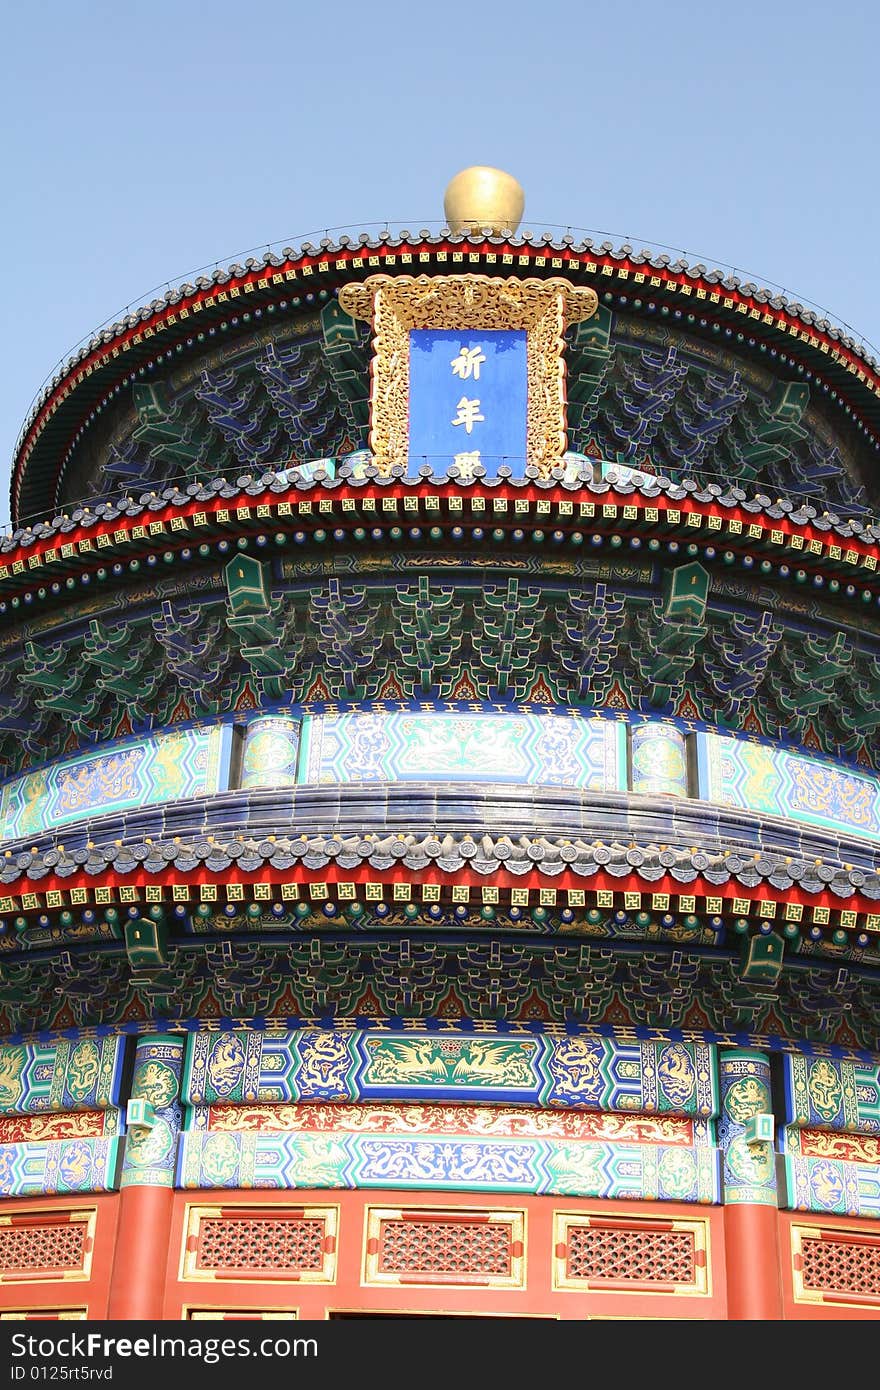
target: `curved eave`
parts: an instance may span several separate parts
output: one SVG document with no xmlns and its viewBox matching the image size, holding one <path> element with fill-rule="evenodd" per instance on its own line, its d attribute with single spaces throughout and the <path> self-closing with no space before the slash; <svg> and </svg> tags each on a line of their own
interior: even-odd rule
<svg viewBox="0 0 880 1390">
<path fill-rule="evenodd" d="M 172 291 L 91 341 L 53 381 L 39 399 L 22 432 L 13 463 L 11 501 L 13 519 L 32 516 L 57 505 L 66 464 L 82 432 L 135 370 L 149 369 L 191 335 L 194 324 L 214 326 L 290 295 L 296 302 L 285 311 L 300 316 L 324 292 L 325 298 L 344 282 L 376 274 L 464 273 L 562 275 L 603 295 L 614 292 L 616 305 L 630 313 L 644 312 L 649 304 L 681 314 L 687 333 L 709 336 L 715 323 L 749 335 L 736 349 L 745 353 L 770 347 L 813 378 L 856 423 L 875 447 L 880 448 L 880 368 L 834 326 L 772 293 L 680 262 L 674 268 L 643 259 L 628 251 L 602 251 L 549 242 L 473 237 L 386 240 L 354 246 L 345 241 L 284 259 L 270 257 L 262 264 L 219 271 L 210 279 Z"/>
<path fill-rule="evenodd" d="M 62 607 L 81 585 L 137 573 L 142 563 L 185 563 L 193 559 L 193 546 L 223 562 L 235 547 L 271 553 L 271 545 L 327 544 L 374 548 L 390 542 L 385 527 L 405 521 L 428 528 L 409 544 L 424 550 L 426 563 L 439 548 L 460 549 L 468 527 L 487 524 L 484 507 L 491 501 L 493 519 L 512 548 L 543 546 L 552 527 L 551 545 L 581 546 L 583 527 L 596 538 L 607 537 L 613 550 L 627 538 L 635 548 L 670 545 L 669 553 L 714 562 L 722 547 L 723 563 L 735 555 L 759 566 L 759 574 L 796 585 L 812 575 L 818 588 L 829 582 L 829 594 L 861 605 L 879 600 L 880 545 L 876 527 L 798 512 L 793 503 L 714 486 L 706 491 L 658 479 L 653 486 L 591 481 L 566 486 L 555 480 L 482 480 L 463 485 L 454 478 L 338 477 L 293 486 L 267 477 L 192 486 L 185 492 L 145 493 L 122 510 L 107 503 L 5 540 L 0 546 L 0 617 L 14 617 L 20 606 Z M 405 499 L 405 512 L 389 514 L 384 502 Z M 382 520 L 377 539 L 365 530 Z"/>
<path fill-rule="evenodd" d="M 328 892 L 302 895 L 314 902 L 337 899 L 338 883 L 359 885 L 381 879 L 390 902 L 419 901 L 422 883 L 480 887 L 489 882 L 506 896 L 512 888 L 528 886 L 539 905 L 541 889 L 556 888 L 553 906 L 562 907 L 569 891 L 660 894 L 680 910 L 759 921 L 785 916 L 785 907 L 796 902 L 831 929 L 843 928 L 852 947 L 861 931 L 876 948 L 880 889 L 876 844 L 856 836 L 826 835 L 821 829 L 799 827 L 800 852 L 792 854 L 789 822 L 732 808 L 619 793 L 577 793 L 569 789 L 415 782 L 384 785 L 387 812 L 368 810 L 355 795 L 341 821 L 337 787 L 262 789 L 194 799 L 173 808 L 145 808 L 129 831 L 118 814 L 105 814 L 76 826 L 9 843 L 0 864 L 0 912 L 34 913 L 67 905 L 71 891 L 126 885 L 140 892 L 150 885 L 172 897 L 174 885 L 190 884 L 195 901 L 216 901 L 200 887 L 236 882 L 250 899 L 281 891 L 281 885 L 321 883 Z M 406 813 L 420 797 L 426 806 L 443 786 L 443 821 L 406 831 Z M 512 804 L 534 812 L 536 802 L 546 829 L 499 833 L 497 826 Z M 227 825 L 239 822 L 240 830 L 210 828 L 220 805 Z M 413 891 L 411 900 L 393 889 L 406 881 Z"/>
<path fill-rule="evenodd" d="M 492 518 L 511 546 L 541 547 L 553 527 L 551 545 L 581 546 L 584 526 L 616 548 L 626 539 L 637 548 L 668 544 L 670 553 L 712 561 L 722 553 L 758 562 L 758 573 L 797 585 L 813 575 L 817 588 L 828 582 L 830 595 L 862 605 L 879 599 L 880 546 L 876 527 L 798 512 L 792 502 L 717 487 L 704 491 L 658 479 L 653 487 L 590 481 L 567 487 L 552 479 L 482 480 L 463 485 L 452 478 L 404 480 L 392 475 L 355 479 L 347 475 L 294 487 L 268 476 L 230 483 L 192 484 L 187 492 L 145 493 L 121 510 L 106 503 L 7 539 L 0 546 L 0 617 L 14 618 L 21 605 L 38 604 L 43 611 L 68 603 L 79 586 L 139 572 L 141 563 L 191 561 L 193 546 L 223 562 L 234 542 L 241 549 L 293 543 L 378 547 L 389 542 L 382 526 L 376 540 L 363 529 L 381 519 L 384 526 L 402 521 L 429 528 L 418 544 L 428 562 L 442 544 L 454 551 L 464 539 L 463 526 L 484 526 L 486 500 L 492 502 Z M 405 498 L 405 514 L 388 515 L 383 504 L 387 498 Z"/>
<path fill-rule="evenodd" d="M 247 975 L 219 1016 L 263 1012 L 250 969 L 314 972 L 323 951 L 330 952 L 340 995 L 364 975 L 364 957 L 401 939 L 443 976 L 490 949 L 500 971 L 550 964 L 562 982 L 553 1017 L 563 1024 L 577 1006 L 573 984 L 588 992 L 592 969 L 631 962 L 648 987 L 634 1002 L 636 1025 L 656 1026 L 656 991 L 664 989 L 664 957 L 675 992 L 703 1012 L 704 988 L 722 1011 L 715 1026 L 727 1034 L 748 1027 L 764 1038 L 816 1031 L 815 1010 L 827 1000 L 848 1045 L 871 1046 L 876 1017 L 880 882 L 875 843 L 801 827 L 794 848 L 789 821 L 700 803 L 559 788 L 416 782 L 358 789 L 323 786 L 250 790 L 105 816 L 10 845 L 0 863 L 0 957 L 7 986 L 0 1008 L 7 1032 L 44 1021 L 28 992 L 46 1001 L 68 992 L 107 1024 L 102 1002 L 111 992 L 122 1022 L 131 1006 L 142 1021 L 160 995 L 164 1017 L 192 1008 L 184 988 L 188 965 L 200 956 L 210 972 L 225 976 L 226 945 Z M 161 926 L 150 961 L 130 953 L 123 922 L 144 915 Z M 744 968 L 762 937 L 773 945 L 772 979 Z M 732 966 L 719 978 L 713 965 Z M 215 954 L 223 942 L 224 970 Z"/>
</svg>

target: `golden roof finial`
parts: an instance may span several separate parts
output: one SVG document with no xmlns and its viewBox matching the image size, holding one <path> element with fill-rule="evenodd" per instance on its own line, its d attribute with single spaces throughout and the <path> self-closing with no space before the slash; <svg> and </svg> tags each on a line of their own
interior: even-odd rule
<svg viewBox="0 0 880 1390">
<path fill-rule="evenodd" d="M 456 174 L 447 186 L 444 197 L 445 216 L 451 231 L 458 234 L 470 231 L 490 231 L 497 234 L 507 231 L 516 232 L 523 215 L 525 202 L 524 189 L 513 176 L 498 169 L 487 166 L 472 166 Z"/>
</svg>

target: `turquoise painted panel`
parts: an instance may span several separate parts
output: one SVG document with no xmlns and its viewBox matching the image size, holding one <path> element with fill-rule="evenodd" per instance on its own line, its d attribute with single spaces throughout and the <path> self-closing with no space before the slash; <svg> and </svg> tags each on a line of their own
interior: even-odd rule
<svg viewBox="0 0 880 1390">
<path fill-rule="evenodd" d="M 0 1194 L 9 1197 L 63 1193 L 85 1193 L 115 1190 L 120 1138 L 85 1138 L 0 1145 Z"/>
<path fill-rule="evenodd" d="M 118 1104 L 125 1040 L 117 1036 L 106 1038 L 85 1038 L 75 1041 L 65 1039 L 44 1043 L 0 1044 L 0 1114 L 20 1114 L 59 1113 L 92 1109 L 106 1109 Z"/>
<path fill-rule="evenodd" d="M 880 778 L 872 774 L 853 771 L 785 749 L 709 733 L 697 734 L 700 796 L 707 801 L 736 806 L 760 813 L 782 816 L 798 822 L 880 840 Z"/>
<path fill-rule="evenodd" d="M 535 785 L 567 786 L 605 791 L 626 789 L 625 724 L 615 721 L 548 715 L 419 713 L 379 715 L 355 713 L 304 719 L 300 780 L 307 783 L 338 783 L 415 780 L 508 782 Z"/>
<path fill-rule="evenodd" d="M 0 835 L 4 839 L 33 835 L 92 816 L 178 799 L 213 795 L 227 786 L 232 729 L 217 725 L 209 728 L 174 730 L 113 745 L 105 750 L 82 755 L 24 775 L 5 784 L 0 802 Z"/>
<path fill-rule="evenodd" d="M 719 1202 L 718 1157 L 714 1149 L 572 1140 L 512 1139 L 501 1141 L 471 1135 L 460 1138 L 384 1134 L 380 1136 L 335 1132 L 320 1134 L 187 1131 L 183 1136 L 177 1186 L 185 1188 L 397 1188 L 542 1193 L 576 1196 L 709 1203 Z"/>
<path fill-rule="evenodd" d="M 784 1158 L 789 1209 L 827 1214 L 867 1217 L 880 1220 L 880 1165 L 814 1157 L 803 1157 L 787 1154 Z"/>
<path fill-rule="evenodd" d="M 784 1073 L 787 1123 L 798 1126 L 873 1135 L 880 1134 L 880 1064 L 865 1064 L 828 1058 L 786 1054 L 784 1058 Z"/>
<path fill-rule="evenodd" d="M 418 1031 L 395 1033 L 375 1029 L 337 1030 L 309 1028 L 288 1032 L 236 1030 L 190 1034 L 182 1093 L 187 1104 L 408 1099 L 412 1100 L 526 1104 L 552 1108 L 578 1108 L 631 1113 L 663 1113 L 710 1118 L 719 1112 L 716 1051 L 708 1045 L 676 1042 L 619 1043 L 601 1036 L 516 1036 Z"/>
</svg>

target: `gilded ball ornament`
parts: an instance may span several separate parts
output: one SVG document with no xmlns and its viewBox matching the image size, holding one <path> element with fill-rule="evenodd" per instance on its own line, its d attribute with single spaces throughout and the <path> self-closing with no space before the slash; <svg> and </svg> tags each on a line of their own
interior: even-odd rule
<svg viewBox="0 0 880 1390">
<path fill-rule="evenodd" d="M 444 210 L 447 223 L 453 233 L 488 230 L 497 234 L 507 230 L 516 231 L 523 216 L 525 201 L 524 189 L 513 176 L 501 170 L 487 166 L 472 166 L 456 174 L 447 186 L 444 197 Z"/>
</svg>

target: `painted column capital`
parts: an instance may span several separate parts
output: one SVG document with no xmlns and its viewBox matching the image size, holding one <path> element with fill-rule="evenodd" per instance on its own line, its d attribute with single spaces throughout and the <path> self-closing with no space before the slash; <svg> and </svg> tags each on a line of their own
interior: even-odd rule
<svg viewBox="0 0 880 1390">
<path fill-rule="evenodd" d="M 774 1147 L 771 1140 L 749 1140 L 747 1133 L 750 1122 L 760 1115 L 772 1115 L 770 1067 L 768 1055 L 753 1049 L 738 1049 L 719 1053 L 719 1075 L 721 1095 L 721 1111 L 718 1123 L 718 1140 L 722 1155 L 722 1189 L 725 1204 L 756 1204 L 776 1207 L 777 1203 L 776 1169 Z"/>
<path fill-rule="evenodd" d="M 138 1038 L 128 1112 L 128 1128 L 120 1187 L 141 1186 L 173 1187 L 182 1112 L 179 1096 L 185 1039 L 164 1034 L 148 1034 Z"/>
</svg>

